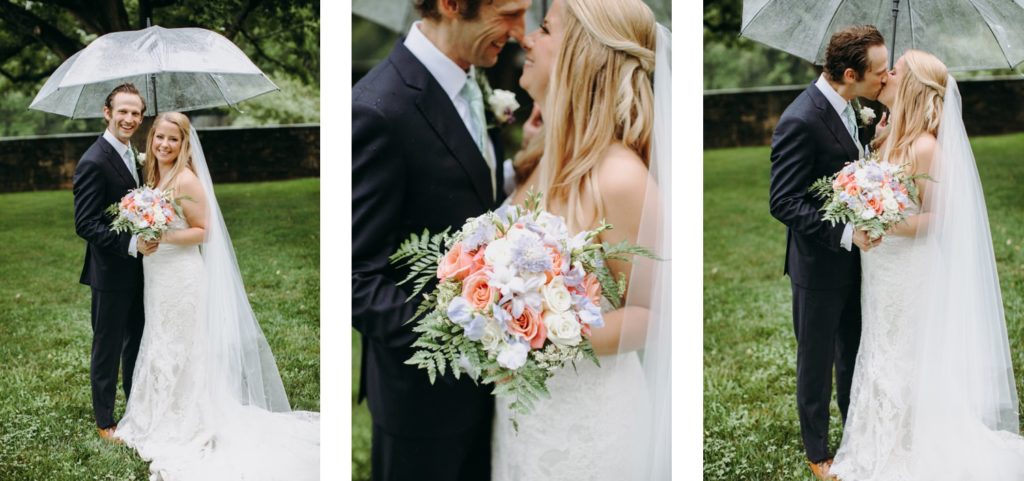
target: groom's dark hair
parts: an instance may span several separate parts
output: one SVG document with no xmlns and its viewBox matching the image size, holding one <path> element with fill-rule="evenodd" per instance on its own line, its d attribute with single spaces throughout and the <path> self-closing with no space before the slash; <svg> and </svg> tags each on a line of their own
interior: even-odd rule
<svg viewBox="0 0 1024 481">
<path fill-rule="evenodd" d="M 146 104 L 139 91 L 132 83 L 124 83 L 116 87 L 110 92 L 106 98 L 104 105 L 106 108 L 112 110 L 112 102 L 114 98 L 118 93 L 133 94 L 139 97 L 142 104 L 142 113 L 144 113 L 146 109 Z"/>
<path fill-rule="evenodd" d="M 869 48 L 878 45 L 885 45 L 884 38 L 877 28 L 871 25 L 859 25 L 845 28 L 836 32 L 831 38 L 826 50 L 824 72 L 830 81 L 841 82 L 846 69 L 851 68 L 855 71 L 858 81 L 862 78 L 868 67 L 868 57 L 867 53 Z"/>
<path fill-rule="evenodd" d="M 438 6 L 438 2 L 443 0 L 413 0 L 413 4 L 421 17 L 425 19 L 440 20 L 441 16 Z M 455 0 L 458 5 L 458 10 L 461 17 L 466 20 L 473 20 L 478 16 L 480 7 L 484 0 Z"/>
</svg>

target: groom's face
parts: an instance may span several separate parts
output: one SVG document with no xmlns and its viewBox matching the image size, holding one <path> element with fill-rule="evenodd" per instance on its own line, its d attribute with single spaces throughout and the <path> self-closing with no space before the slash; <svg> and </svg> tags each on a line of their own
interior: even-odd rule
<svg viewBox="0 0 1024 481">
<path fill-rule="evenodd" d="M 478 15 L 469 21 L 456 14 L 452 18 L 454 22 L 452 45 L 458 58 L 457 63 L 474 65 L 481 67 L 490 67 L 496 64 L 498 56 L 507 41 L 511 38 L 522 41 L 525 25 L 525 14 L 532 0 L 485 0 L 480 7 Z"/>
<path fill-rule="evenodd" d="M 137 95 L 129 93 L 117 93 L 111 101 L 111 107 L 104 107 L 104 117 L 108 124 L 107 128 L 113 135 L 124 143 L 128 143 L 131 137 L 141 124 L 143 112 L 142 102 L 141 98 Z"/>
<path fill-rule="evenodd" d="M 876 45 L 868 48 L 867 55 L 868 65 L 861 79 L 854 83 L 857 87 L 856 95 L 862 97 L 872 100 L 876 100 L 884 87 L 889 77 L 887 68 L 888 66 L 888 49 L 883 45 Z"/>
</svg>

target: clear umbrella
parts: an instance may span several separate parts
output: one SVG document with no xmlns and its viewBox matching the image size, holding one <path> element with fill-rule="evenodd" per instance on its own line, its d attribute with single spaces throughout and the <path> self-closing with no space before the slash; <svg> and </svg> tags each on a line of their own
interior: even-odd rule
<svg viewBox="0 0 1024 481">
<path fill-rule="evenodd" d="M 353 14 L 360 16 L 379 24 L 393 31 L 404 34 L 412 23 L 420 18 L 409 0 L 353 0 L 352 8 Z M 535 30 L 543 19 L 544 15 L 553 0 L 533 0 L 526 16 L 526 24 L 527 32 Z M 656 15 L 658 22 L 671 28 L 671 0 L 643 0 Z"/>
<path fill-rule="evenodd" d="M 744 0 L 741 35 L 792 54 L 819 65 L 824 63 L 824 51 L 831 36 L 835 31 L 851 25 L 873 24 L 882 32 L 890 50 L 890 59 L 896 59 L 907 49 L 926 50 L 940 58 L 951 70 L 958 71 L 1012 68 L 1024 61 L 1024 0 L 931 0 L 925 1 L 869 0 Z"/>
<path fill-rule="evenodd" d="M 142 30 L 111 33 L 98 38 L 61 64 L 39 91 L 29 108 L 76 118 L 101 118 L 104 100 L 113 87 L 129 81 L 139 89 L 147 104 L 147 116 L 167 111 L 187 111 L 225 105 L 233 106 L 244 100 L 279 89 L 239 48 L 226 38 L 212 31 L 196 28 L 166 29 L 156 25 Z"/>
</svg>

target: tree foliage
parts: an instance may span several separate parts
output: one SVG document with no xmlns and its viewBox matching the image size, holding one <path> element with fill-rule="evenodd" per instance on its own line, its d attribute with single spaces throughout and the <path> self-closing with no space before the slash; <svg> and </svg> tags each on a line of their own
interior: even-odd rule
<svg viewBox="0 0 1024 481">
<path fill-rule="evenodd" d="M 298 84 L 300 93 L 319 95 L 319 0 L 0 0 L 0 93 L 0 112 L 23 111 L 47 78 L 62 62 L 100 36 L 111 32 L 146 28 L 148 18 L 152 23 L 166 28 L 195 27 L 204 28 L 220 33 L 240 47 L 279 86 Z M 59 131 L 91 130 L 87 123 L 56 121 L 33 115 L 21 115 L 21 126 L 7 127 L 7 134 L 40 128 L 47 132 L 56 125 Z M 304 108 L 307 113 L 300 121 L 319 121 L 318 107 L 314 109 Z M 271 118 L 270 123 L 279 122 L 283 119 Z M 312 111 L 317 115 L 314 119 L 308 113 Z"/>
</svg>

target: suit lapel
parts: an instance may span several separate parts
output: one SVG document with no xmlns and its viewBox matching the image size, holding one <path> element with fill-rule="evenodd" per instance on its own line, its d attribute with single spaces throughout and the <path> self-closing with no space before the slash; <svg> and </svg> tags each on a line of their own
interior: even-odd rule
<svg viewBox="0 0 1024 481">
<path fill-rule="evenodd" d="M 819 111 L 820 117 L 838 143 L 840 143 L 847 152 L 850 160 L 855 160 L 860 156 L 859 149 L 846 128 L 838 114 L 828 101 L 813 83 L 807 90 Z"/>
<path fill-rule="evenodd" d="M 493 205 L 489 168 L 449 97 L 429 72 L 420 62 L 402 43 L 405 39 L 400 39 L 389 59 L 408 86 L 421 92 L 416 101 L 416 106 L 436 134 L 456 159 L 470 178 L 474 189 L 483 204 L 487 206 Z"/>
<path fill-rule="evenodd" d="M 135 181 L 124 162 L 112 145 L 105 139 L 102 136 L 99 141 L 104 152 L 106 160 L 119 175 L 126 185 L 130 186 L 129 189 L 132 189 L 136 187 Z"/>
</svg>

